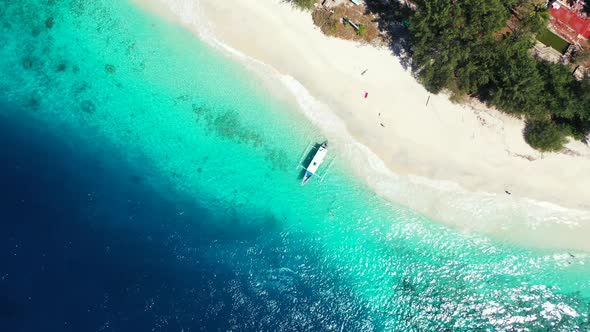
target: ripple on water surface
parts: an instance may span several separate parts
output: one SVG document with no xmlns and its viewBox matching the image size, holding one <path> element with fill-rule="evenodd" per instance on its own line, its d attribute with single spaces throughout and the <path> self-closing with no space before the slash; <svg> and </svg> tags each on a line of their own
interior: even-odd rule
<svg viewBox="0 0 590 332">
<path fill-rule="evenodd" d="M 6 43 L 1 49 L 0 99 L 4 105 L 1 115 L 15 123 L 34 123 L 56 137 L 54 145 L 70 146 L 67 155 L 90 150 L 85 158 L 74 159 L 76 166 L 89 158 L 96 162 L 86 164 L 91 174 L 129 173 L 125 181 L 104 175 L 101 179 L 112 185 L 102 187 L 102 209 L 111 213 L 93 215 L 90 225 L 123 223 L 127 228 L 109 228 L 108 236 L 123 238 L 99 254 L 75 241 L 77 251 L 97 255 L 106 266 L 118 265 L 122 283 L 102 283 L 100 277 L 83 275 L 101 285 L 99 297 L 71 298 L 71 305 L 101 307 L 106 328 L 121 329 L 131 322 L 141 322 L 162 331 L 167 327 L 269 330 L 442 330 L 446 329 L 537 330 L 587 330 L 589 309 L 588 256 L 582 253 L 532 251 L 449 230 L 405 209 L 385 202 L 351 177 L 344 165 L 336 164 L 327 181 L 300 188 L 294 167 L 310 138 L 320 141 L 313 129 L 281 97 L 266 93 L 260 80 L 246 69 L 211 50 L 184 31 L 145 14 L 123 1 L 32 1 L 0 2 L 1 34 Z M 124 191 L 108 200 L 109 189 L 129 186 L 143 192 Z M 49 319 L 36 309 L 30 309 L 28 318 Z M 68 310 L 54 314 L 58 318 L 70 317 Z M 91 239 L 97 233 L 89 232 L 84 239 Z M 84 204 L 80 214 L 90 213 Z M 118 261 L 108 253 L 120 253 Z M 79 321 L 81 330 L 90 327 Z M 52 287 L 39 280 L 41 287 Z"/>
</svg>

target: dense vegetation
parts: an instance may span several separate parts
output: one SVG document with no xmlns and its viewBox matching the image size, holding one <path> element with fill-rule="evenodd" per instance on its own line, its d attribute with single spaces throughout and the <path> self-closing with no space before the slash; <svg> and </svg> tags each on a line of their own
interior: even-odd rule
<svg viewBox="0 0 590 332">
<path fill-rule="evenodd" d="M 302 9 L 310 9 L 314 7 L 314 4 L 318 1 L 314 0 L 283 0 L 289 2 Z"/>
<path fill-rule="evenodd" d="M 524 136 L 530 145 L 542 151 L 556 151 L 561 149 L 568 135 L 583 140 L 590 131 L 590 85 L 587 79 L 581 82 L 575 80 L 571 73 L 571 68 L 534 59 L 530 52 L 534 44 L 534 36 L 545 28 L 548 17 L 545 2 L 533 0 L 416 0 L 417 9 L 410 19 L 411 51 L 412 61 L 422 83 L 429 91 L 436 93 L 444 89 L 455 95 L 472 95 L 506 112 L 523 117 L 528 121 Z M 511 15 L 513 24 L 508 28 Z"/>
<path fill-rule="evenodd" d="M 396 54 L 402 54 L 399 49 L 404 49 L 411 60 L 403 59 L 405 63 L 411 63 L 421 83 L 431 92 L 449 91 L 456 100 L 463 96 L 475 97 L 503 111 L 525 119 L 526 125 L 524 132 L 526 141 L 533 147 L 542 151 L 559 151 L 567 141 L 568 135 L 587 143 L 590 130 L 590 77 L 578 82 L 572 75 L 573 67 L 549 63 L 533 57 L 531 50 L 538 34 L 546 34 L 549 17 L 546 0 L 412 0 L 414 10 L 397 0 L 365 0 L 369 11 L 380 16 L 378 23 L 380 28 L 401 39 L 392 46 Z M 303 9 L 311 9 L 318 0 L 285 0 Z M 398 35 L 400 26 L 409 27 L 409 40 Z M 579 60 L 590 58 L 590 51 L 578 55 Z"/>
</svg>

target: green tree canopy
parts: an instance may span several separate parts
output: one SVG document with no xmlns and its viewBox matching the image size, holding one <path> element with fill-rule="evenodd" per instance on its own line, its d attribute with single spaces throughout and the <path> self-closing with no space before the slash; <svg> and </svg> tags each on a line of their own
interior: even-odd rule
<svg viewBox="0 0 590 332">
<path fill-rule="evenodd" d="M 562 149 L 564 144 L 567 142 L 566 136 L 567 132 L 564 128 L 551 121 L 530 121 L 526 123 L 525 132 L 525 139 L 529 145 L 541 151 L 558 151 Z"/>
<path fill-rule="evenodd" d="M 590 84 L 587 79 L 581 82 L 575 80 L 569 68 L 561 65 L 547 63 L 533 58 L 531 51 L 534 45 L 534 36 L 547 24 L 548 16 L 545 2 L 537 0 L 416 0 L 417 9 L 410 20 L 411 52 L 413 64 L 417 71 L 419 79 L 428 90 L 435 93 L 445 89 L 455 94 L 477 95 L 484 101 L 502 110 L 531 120 L 526 140 L 534 147 L 548 151 L 557 151 L 565 141 L 565 135 L 572 132 L 580 139 L 589 133 L 590 111 Z M 554 140 L 553 145 L 548 142 Z"/>
</svg>

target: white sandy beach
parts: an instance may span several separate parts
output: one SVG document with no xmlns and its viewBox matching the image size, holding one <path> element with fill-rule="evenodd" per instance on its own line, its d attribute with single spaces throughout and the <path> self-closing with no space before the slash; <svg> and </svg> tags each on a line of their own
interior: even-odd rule
<svg viewBox="0 0 590 332">
<path fill-rule="evenodd" d="M 523 122 L 477 104 L 468 107 L 451 103 L 446 95 L 431 95 L 427 105 L 429 94 L 388 50 L 327 37 L 314 26 L 309 13 L 299 11 L 278 0 L 135 0 L 161 15 L 173 18 L 203 36 L 207 35 L 250 57 L 271 67 L 278 73 L 277 78 L 296 93 L 302 109 L 324 132 L 357 173 L 380 194 L 394 201 L 465 232 L 480 232 L 535 246 L 569 248 L 590 251 L 590 148 L 579 142 L 569 143 L 569 153 L 542 154 L 529 147 L 522 137 Z"/>
</svg>

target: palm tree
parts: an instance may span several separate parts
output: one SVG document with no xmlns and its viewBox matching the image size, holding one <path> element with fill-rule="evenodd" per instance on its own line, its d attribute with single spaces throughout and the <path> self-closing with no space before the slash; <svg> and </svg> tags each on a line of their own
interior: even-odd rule
<svg viewBox="0 0 590 332">
<path fill-rule="evenodd" d="M 547 26 L 550 17 L 545 0 L 523 0 L 513 8 L 513 12 L 519 21 L 518 29 L 520 34 L 535 34 L 537 33 Z"/>
</svg>

